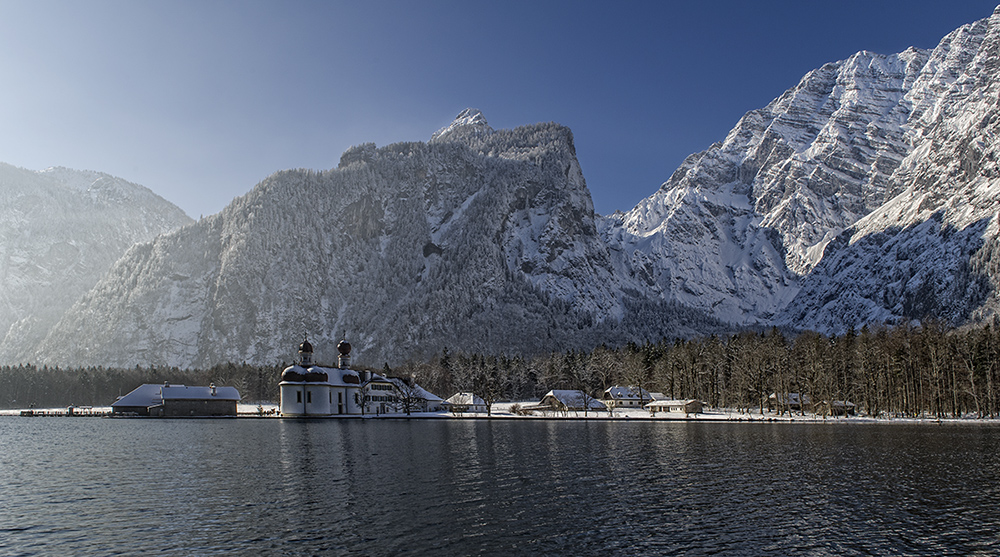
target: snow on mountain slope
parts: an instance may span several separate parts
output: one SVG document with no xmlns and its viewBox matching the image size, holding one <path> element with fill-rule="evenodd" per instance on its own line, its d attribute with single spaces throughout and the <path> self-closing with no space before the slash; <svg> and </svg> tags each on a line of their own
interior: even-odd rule
<svg viewBox="0 0 1000 557">
<path fill-rule="evenodd" d="M 592 205 L 567 127 L 544 123 L 510 130 L 491 130 L 480 112 L 470 109 L 426 143 L 400 143 L 378 148 L 369 143 L 345 151 L 337 168 L 320 172 L 298 170 L 275 173 L 219 214 L 130 250 L 105 278 L 71 310 L 36 352 L 41 361 L 133 365 L 137 363 L 200 366 L 227 360 L 272 363 L 289 360 L 304 334 L 315 341 L 320 359 L 333 360 L 336 340 L 347 334 L 360 361 L 373 365 L 429 355 L 447 348 L 487 352 L 530 353 L 674 333 L 684 335 L 713 326 L 702 314 L 644 298 L 615 276 L 609 251 L 597 232 Z"/>
<path fill-rule="evenodd" d="M 617 267 L 645 278 L 647 284 L 663 296 L 706 311 L 723 320 L 738 323 L 768 322 L 797 292 L 798 275 L 808 274 L 819 258 L 826 243 L 882 201 L 888 177 L 907 153 L 903 126 L 909 113 L 901 98 L 928 56 L 913 48 L 899 55 L 885 56 L 862 51 L 848 60 L 828 64 L 806 75 L 799 84 L 762 109 L 746 114 L 724 141 L 688 158 L 659 191 L 607 226 L 607 242 L 624 246 Z"/>
<path fill-rule="evenodd" d="M 914 49 L 888 56 L 864 52 L 815 70 L 765 108 L 746 114 L 724 141 L 688 158 L 660 190 L 627 213 L 611 216 L 601 230 L 612 249 L 618 271 L 640 277 L 660 295 L 734 323 L 812 328 L 834 333 L 872 322 L 896 323 L 935 316 L 956 325 L 992 316 L 998 306 L 997 204 L 997 137 L 1000 7 L 992 16 L 949 33 L 931 52 Z"/>
<path fill-rule="evenodd" d="M 897 323 L 931 317 L 956 325 L 983 320 L 996 314 L 1000 281 L 1000 231 L 997 220 L 1000 213 L 1000 100 L 1000 7 L 991 17 L 963 27 L 945 37 L 933 52 L 903 100 L 912 106 L 906 134 L 913 148 L 889 179 L 891 198 L 854 224 L 831 248 L 815 271 L 803 282 L 803 290 L 786 311 L 781 321 L 837 332 L 873 322 Z"/>
<path fill-rule="evenodd" d="M 132 245 L 192 222 L 181 210 L 143 187 L 103 173 L 56 168 L 35 172 L 0 163 L 0 360 L 14 363 L 27 361 L 27 352 L 39 343 L 68 308 L 84 293 L 94 286 L 111 265 Z"/>
</svg>

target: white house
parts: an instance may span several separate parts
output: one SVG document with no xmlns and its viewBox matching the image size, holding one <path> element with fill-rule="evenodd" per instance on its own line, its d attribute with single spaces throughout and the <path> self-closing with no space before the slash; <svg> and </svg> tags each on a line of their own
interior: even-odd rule
<svg viewBox="0 0 1000 557">
<path fill-rule="evenodd" d="M 613 386 L 604 391 L 602 398 L 602 402 L 609 408 L 640 408 L 653 400 L 653 396 L 646 390 L 632 386 Z"/>
<path fill-rule="evenodd" d="M 681 400 L 655 400 L 645 406 L 654 417 L 657 411 L 668 412 L 682 412 L 686 414 L 702 413 L 704 405 L 701 401 L 693 399 L 685 399 Z"/>
<path fill-rule="evenodd" d="M 444 410 L 447 405 L 442 398 L 428 391 L 412 381 L 408 381 L 400 378 L 392 378 L 377 374 L 372 374 L 369 380 L 365 382 L 362 391 L 362 395 L 365 407 L 365 413 L 375 414 L 421 412 L 435 412 Z"/>
<path fill-rule="evenodd" d="M 392 412 L 396 412 L 399 405 L 399 394 L 397 390 L 397 385 L 384 376 L 377 374 L 372 374 L 372 376 L 366 381 L 361 393 L 364 414 L 383 414 Z"/>
</svg>

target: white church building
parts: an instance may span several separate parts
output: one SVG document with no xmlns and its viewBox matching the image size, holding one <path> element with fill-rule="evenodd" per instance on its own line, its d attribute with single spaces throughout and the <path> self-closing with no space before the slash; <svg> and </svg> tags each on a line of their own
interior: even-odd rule
<svg viewBox="0 0 1000 557">
<path fill-rule="evenodd" d="M 339 355 L 337 368 L 316 365 L 313 361 L 313 346 L 305 339 L 299 346 L 299 362 L 286 368 L 281 374 L 279 409 L 282 416 L 297 417 L 352 415 L 362 415 L 361 394 L 363 373 L 349 369 L 351 345 L 345 340 L 338 343 L 337 348 Z"/>
<path fill-rule="evenodd" d="M 345 339 L 338 343 L 338 367 L 329 367 L 316 364 L 313 359 L 313 345 L 305 339 L 299 346 L 299 361 L 283 370 L 279 387 L 280 397 L 279 410 L 281 415 L 287 417 L 326 417 L 371 415 L 443 411 L 444 401 L 410 381 L 387 377 L 369 372 L 349 369 L 351 346 Z"/>
</svg>

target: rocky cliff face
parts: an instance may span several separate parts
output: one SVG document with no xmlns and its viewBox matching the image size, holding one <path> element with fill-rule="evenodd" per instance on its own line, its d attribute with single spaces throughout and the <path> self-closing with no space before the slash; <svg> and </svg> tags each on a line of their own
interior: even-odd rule
<svg viewBox="0 0 1000 557">
<path fill-rule="evenodd" d="M 609 244 L 623 244 L 616 266 L 643 277 L 660 294 L 733 323 L 788 326 L 836 333 L 872 322 L 893 324 L 935 316 L 955 325 L 987 318 L 997 305 L 997 183 L 996 148 L 998 43 L 1000 15 L 995 15 L 956 30 L 931 51 L 910 50 L 890 56 L 861 52 L 847 60 L 824 65 L 763 109 L 746 114 L 724 141 L 688 158 L 659 191 L 627 213 L 617 215 L 603 229 Z"/>
<path fill-rule="evenodd" d="M 862 52 L 845 61 L 828 64 L 806 75 L 801 82 L 764 108 L 745 115 L 724 141 L 688 158 L 660 190 L 627 213 L 615 217 L 604 233 L 609 243 L 622 245 L 621 267 L 644 277 L 649 285 L 665 297 L 706 311 L 733 323 L 760 323 L 770 321 L 798 292 L 798 277 L 809 274 L 821 257 L 824 247 L 837 235 L 882 202 L 890 176 L 909 151 L 903 135 L 908 112 L 902 96 L 927 61 L 927 53 L 911 49 L 899 55 L 885 56 Z"/>
<path fill-rule="evenodd" d="M 0 164 L 0 361 L 23 362 L 70 306 L 82 295 L 93 287 L 112 264 L 133 244 L 150 240 L 159 234 L 173 230 L 192 221 L 180 209 L 142 187 L 102 173 L 55 168 L 37 172 Z"/>
<path fill-rule="evenodd" d="M 1000 239 L 997 219 L 1000 212 L 1000 146 L 997 141 L 1000 116 L 1000 7 L 991 17 L 963 27 L 945 37 L 930 55 L 901 100 L 910 109 L 904 127 L 908 152 L 886 181 L 885 201 L 858 220 L 831 245 L 819 266 L 802 283 L 802 291 L 781 316 L 783 322 L 836 332 L 874 322 L 898 323 L 932 316 L 953 325 L 986 320 L 996 314 L 1000 281 Z"/>
</svg>

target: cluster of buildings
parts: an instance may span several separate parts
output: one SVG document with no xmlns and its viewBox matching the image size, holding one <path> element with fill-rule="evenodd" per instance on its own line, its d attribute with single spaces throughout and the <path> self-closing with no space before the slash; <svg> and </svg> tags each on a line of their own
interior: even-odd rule
<svg viewBox="0 0 1000 557">
<path fill-rule="evenodd" d="M 388 377 L 368 371 L 357 371 L 350 369 L 350 359 L 351 345 L 344 339 L 337 344 L 338 358 L 337 367 L 321 366 L 313 361 L 314 352 L 312 344 L 305 340 L 298 346 L 299 361 L 282 372 L 279 387 L 280 396 L 279 411 L 282 416 L 295 417 L 325 417 L 391 413 L 432 412 L 445 409 L 445 401 L 411 381 Z"/>
<path fill-rule="evenodd" d="M 856 414 L 856 406 L 853 402 L 842 400 L 834 400 L 830 401 L 824 400 L 814 403 L 808 394 L 796 393 L 771 393 L 767 401 L 768 409 L 777 412 L 809 412 L 819 415 L 828 416 L 852 416 Z"/>
<path fill-rule="evenodd" d="M 536 404 L 519 406 L 521 412 L 548 411 L 606 411 L 610 412 L 616 409 L 645 409 L 654 415 L 658 412 L 682 412 L 686 414 L 694 414 L 703 412 L 704 405 L 701 401 L 690 399 L 677 400 L 668 398 L 660 393 L 651 393 L 641 388 L 633 387 L 613 386 L 604 391 L 599 399 L 588 395 L 581 390 L 551 390 Z"/>
<path fill-rule="evenodd" d="M 350 344 L 344 339 L 336 346 L 339 355 L 337 367 L 320 366 L 313 361 L 314 349 L 307 339 L 299 345 L 299 362 L 283 370 L 281 377 L 279 410 L 282 416 L 295 417 L 325 417 L 373 414 L 447 411 L 485 413 L 488 407 L 481 398 L 470 393 L 458 393 L 446 401 L 424 389 L 414 382 L 385 376 L 367 371 L 350 370 Z M 538 404 L 521 406 L 521 411 L 606 411 L 618 408 L 645 408 L 654 414 L 658 411 L 677 411 L 687 413 L 701 413 L 703 406 L 699 400 L 671 400 L 658 393 L 650 393 L 641 389 L 617 386 L 607 389 L 600 400 L 577 390 L 553 390 L 546 394 Z"/>
<path fill-rule="evenodd" d="M 330 417 L 449 411 L 456 413 L 487 413 L 487 406 L 483 399 L 471 393 L 458 393 L 446 401 L 424 389 L 414 382 L 375 373 L 350 369 L 352 346 L 344 339 L 337 344 L 338 359 L 336 367 L 320 365 L 315 362 L 313 345 L 306 339 L 298 346 L 298 361 L 282 371 L 279 384 L 280 401 L 277 412 L 286 417 Z M 233 387 L 171 385 L 144 384 L 112 403 L 112 414 L 125 415 L 175 417 L 236 416 L 240 393 Z M 628 409 L 644 408 L 652 412 L 683 412 L 687 414 L 702 412 L 703 404 L 696 400 L 671 400 L 658 393 L 650 393 L 640 388 L 615 386 L 606 390 L 599 399 L 578 390 L 551 390 L 538 403 L 519 406 L 521 412 L 610 411 L 621 408 Z"/>
</svg>

